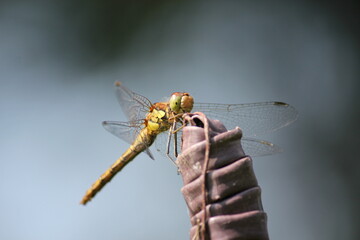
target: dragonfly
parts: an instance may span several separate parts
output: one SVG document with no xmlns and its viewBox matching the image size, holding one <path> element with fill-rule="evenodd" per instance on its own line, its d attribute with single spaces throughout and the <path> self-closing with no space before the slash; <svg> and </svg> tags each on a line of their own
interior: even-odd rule
<svg viewBox="0 0 360 240">
<path fill-rule="evenodd" d="M 297 116 L 297 112 L 295 108 L 288 104 L 277 101 L 242 104 L 196 103 L 190 93 L 182 92 L 174 92 L 170 97 L 168 101 L 153 103 L 145 97 L 132 91 L 124 86 L 122 83 L 117 81 L 115 84 L 115 93 L 122 109 L 128 120 L 127 122 L 113 121 L 104 121 L 102 124 L 106 130 L 130 144 L 130 146 L 99 178 L 87 191 L 80 203 L 84 205 L 92 199 L 109 181 L 141 152 L 145 152 L 150 158 L 154 158 L 149 148 L 160 135 L 163 140 L 166 132 L 168 137 L 165 152 L 171 160 L 170 151 L 170 142 L 172 135 L 174 138 L 174 154 L 177 158 L 177 147 L 180 141 L 181 129 L 184 125 L 183 118 L 184 114 L 197 111 L 202 112 L 209 118 L 220 120 L 228 129 L 232 129 L 239 125 L 245 135 L 242 139 L 242 145 L 246 154 L 252 156 L 260 156 L 273 154 L 281 151 L 281 149 L 270 142 L 253 138 L 258 135 L 273 131 L 286 126 L 296 120 Z"/>
</svg>

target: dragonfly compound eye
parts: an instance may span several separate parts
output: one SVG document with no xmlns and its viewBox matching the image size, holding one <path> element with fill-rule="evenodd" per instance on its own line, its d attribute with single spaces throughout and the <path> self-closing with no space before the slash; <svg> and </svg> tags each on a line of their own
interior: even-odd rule
<svg viewBox="0 0 360 240">
<path fill-rule="evenodd" d="M 183 111 L 184 112 L 191 112 L 192 108 L 193 108 L 194 101 L 193 97 L 188 94 L 189 93 L 184 93 L 181 99 L 181 108 Z"/>
<path fill-rule="evenodd" d="M 171 97 L 169 102 L 171 110 L 176 113 L 178 113 L 180 110 L 181 106 L 181 102 L 182 96 L 178 93 L 173 93 Z"/>
</svg>

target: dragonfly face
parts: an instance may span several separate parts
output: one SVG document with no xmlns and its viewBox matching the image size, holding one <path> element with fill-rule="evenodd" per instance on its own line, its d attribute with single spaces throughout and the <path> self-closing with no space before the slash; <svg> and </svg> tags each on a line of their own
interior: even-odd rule
<svg viewBox="0 0 360 240">
<path fill-rule="evenodd" d="M 186 93 L 174 92 L 176 93 L 173 93 L 169 101 L 171 112 L 172 110 L 175 114 L 184 113 L 190 113 L 193 107 L 194 101 L 193 97 Z"/>
</svg>

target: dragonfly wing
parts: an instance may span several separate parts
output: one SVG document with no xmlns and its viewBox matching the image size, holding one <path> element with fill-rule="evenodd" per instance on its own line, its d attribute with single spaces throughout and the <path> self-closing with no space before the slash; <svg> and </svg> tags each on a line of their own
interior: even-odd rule
<svg viewBox="0 0 360 240">
<path fill-rule="evenodd" d="M 243 147 L 245 154 L 253 157 L 257 156 L 261 156 L 270 155 L 277 153 L 282 152 L 281 148 L 269 142 L 262 140 L 261 140 L 245 137 L 241 139 L 241 143 Z"/>
<path fill-rule="evenodd" d="M 156 160 L 155 159 L 152 153 L 148 147 L 145 151 L 145 152 L 152 160 Z"/>
<path fill-rule="evenodd" d="M 130 144 L 132 144 L 135 139 L 135 138 L 140 131 L 143 126 L 142 123 L 144 122 L 142 121 L 125 122 L 113 121 L 104 121 L 102 124 L 105 129 L 114 135 L 125 141 Z M 155 159 L 154 158 L 149 148 L 148 147 L 145 151 L 145 152 L 151 159 Z"/>
<path fill-rule="evenodd" d="M 134 141 L 136 136 L 140 130 L 141 128 L 141 123 L 129 122 L 109 121 L 103 121 L 102 124 L 105 129 L 114 135 L 125 141 L 130 144 Z"/>
<path fill-rule="evenodd" d="M 149 110 L 152 105 L 152 103 L 145 97 L 139 94 L 133 92 L 127 88 L 120 82 L 115 82 L 115 90 L 116 96 L 124 113 L 130 121 L 135 121 L 139 119 L 144 119 Z"/>
<path fill-rule="evenodd" d="M 278 102 L 258 102 L 260 103 L 238 104 L 222 104 L 200 103 L 195 103 L 194 105 L 193 112 L 197 111 L 205 113 L 210 118 L 217 119 L 223 122 L 228 129 L 232 129 L 238 126 L 241 128 L 246 136 L 255 136 L 264 133 L 271 132 L 288 125 L 296 120 L 298 114 L 295 108 L 286 103 Z"/>
</svg>

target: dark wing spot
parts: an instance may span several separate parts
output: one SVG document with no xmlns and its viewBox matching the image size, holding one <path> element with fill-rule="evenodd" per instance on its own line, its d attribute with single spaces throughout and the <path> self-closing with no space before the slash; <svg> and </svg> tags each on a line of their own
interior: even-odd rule
<svg viewBox="0 0 360 240">
<path fill-rule="evenodd" d="M 274 105 L 278 105 L 287 106 L 289 105 L 283 102 L 274 102 Z"/>
</svg>

